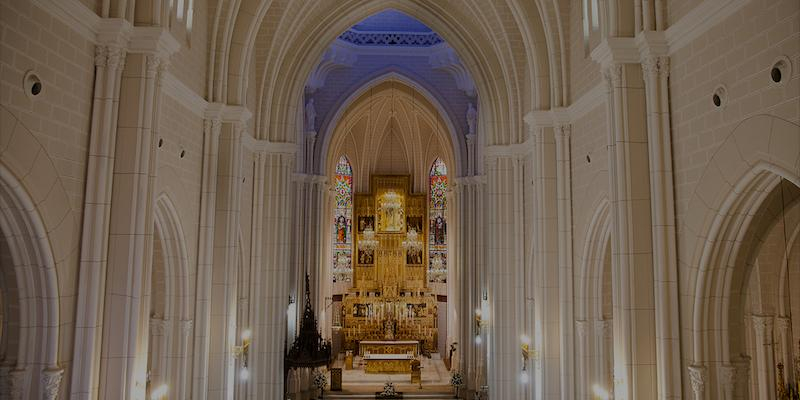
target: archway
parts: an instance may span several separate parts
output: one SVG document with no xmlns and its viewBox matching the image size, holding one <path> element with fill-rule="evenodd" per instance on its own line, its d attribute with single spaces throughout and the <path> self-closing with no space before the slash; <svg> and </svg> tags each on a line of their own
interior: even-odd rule
<svg viewBox="0 0 800 400">
<path fill-rule="evenodd" d="M 54 258 L 51 250 L 47 231 L 34 203 L 22 185 L 4 165 L 0 162 L 0 229 L 3 235 L 3 243 L 0 247 L 0 287 L 2 291 L 3 316 L 0 376 L 0 394 L 12 398 L 42 397 L 50 399 L 57 395 L 63 372 L 58 366 L 59 310 L 58 285 Z"/>
<path fill-rule="evenodd" d="M 192 308 L 189 268 L 185 242 L 178 212 L 167 194 L 160 194 L 156 199 L 154 211 L 153 249 L 151 273 L 149 280 L 149 317 L 150 335 L 148 343 L 148 375 L 150 379 L 150 390 L 157 390 L 163 386 L 169 388 L 170 395 L 179 398 L 187 397 L 189 392 L 188 387 L 191 371 L 189 367 L 191 356 L 189 351 L 193 324 L 191 318 Z"/>
<path fill-rule="evenodd" d="M 689 214 L 684 220 L 685 237 L 696 240 L 697 246 L 684 250 L 683 262 L 695 267 L 698 273 L 688 278 L 695 282 L 692 300 L 694 309 L 689 321 L 693 334 L 691 361 L 687 368 L 696 395 L 703 399 L 706 395 L 731 398 L 733 394 L 747 391 L 740 385 L 748 380 L 752 368 L 750 360 L 740 356 L 746 354 L 744 290 L 752 268 L 748 263 L 757 251 L 765 225 L 774 220 L 764 212 L 769 209 L 770 196 L 782 181 L 800 188 L 800 130 L 796 124 L 766 115 L 759 115 L 747 119 L 737 126 L 715 154 L 696 186 L 697 190 L 688 204 Z"/>
</svg>

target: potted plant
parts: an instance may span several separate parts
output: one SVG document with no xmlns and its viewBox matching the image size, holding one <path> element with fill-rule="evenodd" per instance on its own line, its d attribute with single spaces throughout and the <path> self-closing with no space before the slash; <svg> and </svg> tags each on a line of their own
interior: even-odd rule
<svg viewBox="0 0 800 400">
<path fill-rule="evenodd" d="M 457 399 L 459 396 L 459 392 L 460 388 L 464 386 L 464 378 L 462 372 L 459 370 L 457 370 L 453 372 L 451 376 L 450 385 L 454 387 L 455 388 L 455 392 Z"/>
<path fill-rule="evenodd" d="M 324 399 L 324 389 L 327 384 L 327 375 L 319 369 L 315 369 L 313 373 L 313 385 L 320 390 L 320 397 Z"/>
</svg>

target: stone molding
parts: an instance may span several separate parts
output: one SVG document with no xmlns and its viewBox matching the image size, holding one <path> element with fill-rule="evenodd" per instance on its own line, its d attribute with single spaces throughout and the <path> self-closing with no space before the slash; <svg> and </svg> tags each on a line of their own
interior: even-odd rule
<svg viewBox="0 0 800 400">
<path fill-rule="evenodd" d="M 13 369 L 8 373 L 9 379 L 9 388 L 10 398 L 13 400 L 21 400 L 23 395 L 27 373 L 26 369 Z"/>
<path fill-rule="evenodd" d="M 60 368 L 55 368 L 51 369 L 46 369 L 42 371 L 41 380 L 44 400 L 56 400 L 58 397 L 64 372 L 64 369 Z"/>
<path fill-rule="evenodd" d="M 752 324 L 755 332 L 758 337 L 763 340 L 766 337 L 772 335 L 772 333 L 774 322 L 774 316 L 767 316 L 753 315 L 749 318 L 751 318 Z"/>
<path fill-rule="evenodd" d="M 707 381 L 707 370 L 705 366 L 697 365 L 688 365 L 688 370 L 691 386 L 696 398 L 702 399 L 704 395 L 705 391 L 705 385 Z"/>
<path fill-rule="evenodd" d="M 337 39 L 359 46 L 395 46 L 418 47 L 428 47 L 445 42 L 436 32 L 384 32 L 362 31 L 354 29 L 349 29 L 341 34 Z"/>
<path fill-rule="evenodd" d="M 439 47 L 428 56 L 428 61 L 431 67 L 436 70 L 441 70 L 449 73 L 455 80 L 457 88 L 463 91 L 469 97 L 476 97 L 476 91 L 475 84 L 470 74 L 466 67 L 464 67 L 454 49 L 445 45 Z"/>
</svg>

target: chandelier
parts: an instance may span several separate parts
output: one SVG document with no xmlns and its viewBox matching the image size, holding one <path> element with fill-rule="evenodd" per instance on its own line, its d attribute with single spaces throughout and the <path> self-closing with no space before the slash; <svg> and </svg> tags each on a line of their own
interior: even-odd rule
<svg viewBox="0 0 800 400">
<path fill-rule="evenodd" d="M 372 254 L 378 246 L 378 241 L 376 237 L 375 232 L 371 227 L 367 227 L 363 232 L 359 241 L 359 247 L 368 253 Z"/>
<path fill-rule="evenodd" d="M 422 251 L 422 243 L 419 238 L 419 236 L 415 229 L 412 228 L 408 231 L 406 239 L 402 242 L 402 246 L 411 256 L 415 256 Z"/>
<path fill-rule="evenodd" d="M 432 257 L 429 272 L 429 280 L 432 282 L 445 282 L 446 280 L 447 272 L 444 260 L 441 254 L 437 254 Z"/>
<path fill-rule="evenodd" d="M 347 282 L 351 281 L 352 270 L 350 267 L 349 257 L 344 254 L 339 254 L 336 258 L 334 265 L 334 282 L 340 281 Z"/>
<path fill-rule="evenodd" d="M 393 191 L 388 191 L 383 196 L 383 200 L 381 206 L 385 211 L 398 211 L 401 207 L 401 196 L 397 194 L 397 193 Z"/>
</svg>

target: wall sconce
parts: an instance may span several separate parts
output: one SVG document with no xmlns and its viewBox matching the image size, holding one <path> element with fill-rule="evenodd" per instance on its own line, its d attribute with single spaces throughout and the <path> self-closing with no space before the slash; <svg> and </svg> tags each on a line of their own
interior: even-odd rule
<svg viewBox="0 0 800 400">
<path fill-rule="evenodd" d="M 252 333 L 250 329 L 244 329 L 241 334 L 241 345 L 233 347 L 233 353 L 235 358 L 242 361 L 242 368 L 240 372 L 240 379 L 244 381 L 248 380 L 250 375 L 248 367 L 248 363 L 249 349 L 251 343 Z"/>
<path fill-rule="evenodd" d="M 168 387 L 166 384 L 162 384 L 153 390 L 150 395 L 150 399 L 153 400 L 165 400 L 168 391 Z"/>
<path fill-rule="evenodd" d="M 481 332 L 481 328 L 484 324 L 484 321 L 481 309 L 476 309 L 475 312 L 475 344 L 480 345 L 482 342 Z"/>
<path fill-rule="evenodd" d="M 289 295 L 289 304 L 292 305 L 290 304 L 295 304 L 296 301 L 294 296 L 293 295 Z"/>
</svg>

